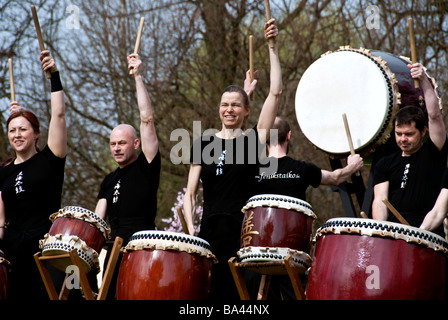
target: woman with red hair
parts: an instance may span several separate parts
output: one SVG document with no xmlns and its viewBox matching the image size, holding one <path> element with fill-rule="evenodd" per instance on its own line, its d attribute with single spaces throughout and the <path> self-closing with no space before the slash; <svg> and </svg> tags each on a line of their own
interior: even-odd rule
<svg viewBox="0 0 448 320">
<path fill-rule="evenodd" d="M 25 110 L 15 101 L 11 101 L 10 108 L 11 114 L 7 122 L 7 133 L 10 145 L 15 155 L 0 168 L 0 247 L 13 266 L 9 278 L 8 299 L 41 299 L 47 297 L 45 290 L 41 283 L 41 278 L 32 256 L 39 251 L 39 242 L 49 230 L 51 226 L 49 216 L 60 208 L 65 162 L 67 151 L 67 134 L 65 114 L 65 101 L 63 89 L 54 59 L 50 55 L 49 51 L 45 50 L 41 52 L 40 58 L 43 72 L 51 71 L 51 118 L 48 131 L 48 140 L 42 151 L 38 148 L 37 142 L 40 135 L 39 122 L 37 118 L 31 111 Z"/>
</svg>

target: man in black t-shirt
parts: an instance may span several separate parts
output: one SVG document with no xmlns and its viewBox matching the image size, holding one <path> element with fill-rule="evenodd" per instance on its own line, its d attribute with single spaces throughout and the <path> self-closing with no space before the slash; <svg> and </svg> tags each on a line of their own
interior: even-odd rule
<svg viewBox="0 0 448 320">
<path fill-rule="evenodd" d="M 413 79 L 418 79 L 424 95 L 427 113 L 427 117 L 420 106 L 406 106 L 399 110 L 394 118 L 395 130 L 395 139 L 400 150 L 381 159 L 374 168 L 374 198 L 372 206 L 372 218 L 380 220 L 398 221 L 394 216 L 389 215 L 387 208 L 383 202 L 386 198 L 412 226 L 419 227 L 428 211 L 433 207 L 440 189 L 441 178 L 446 167 L 448 148 L 446 131 L 439 105 L 439 101 L 432 85 L 425 73 L 422 65 L 418 63 L 409 66 Z M 429 133 L 428 138 L 424 137 Z"/>
<path fill-rule="evenodd" d="M 293 159 L 287 156 L 291 135 L 289 123 L 281 117 L 276 117 L 273 128 L 271 129 L 277 130 L 277 141 L 271 137 L 268 141 L 268 148 L 269 156 L 265 165 L 260 167 L 259 174 L 255 176 L 256 194 L 278 194 L 297 198 L 306 201 L 305 197 L 306 189 L 310 186 L 317 187 L 320 185 L 338 185 L 345 181 L 363 166 L 363 159 L 357 154 L 348 156 L 347 165 L 343 168 L 329 171 L 318 168 L 315 164 Z"/>
<path fill-rule="evenodd" d="M 301 200 L 306 201 L 306 191 L 309 186 L 316 188 L 321 185 L 338 185 L 345 181 L 363 166 L 363 159 L 357 154 L 349 156 L 345 167 L 331 171 L 321 169 L 312 163 L 293 159 L 287 156 L 291 135 L 291 131 L 289 123 L 281 117 L 276 117 L 267 144 L 269 156 L 262 166 L 259 167 L 258 173 L 255 177 L 255 194 L 277 194 L 296 198 Z M 268 299 L 279 300 L 292 300 L 296 299 L 289 277 L 285 276 L 275 276 L 271 278 L 268 296 Z M 259 283 L 259 277 L 253 274 L 252 278 L 247 281 L 252 290 L 256 290 L 255 284 Z"/>
<path fill-rule="evenodd" d="M 157 192 L 159 184 L 161 162 L 151 102 L 140 71 L 141 61 L 138 54 L 131 54 L 128 58 L 129 69 L 133 69 L 136 84 L 137 98 L 140 115 L 140 128 L 141 142 L 138 138 L 136 130 L 129 124 L 121 124 L 114 128 L 110 136 L 110 146 L 112 154 L 119 167 L 113 172 L 107 175 L 102 183 L 95 212 L 98 216 L 104 219 L 108 218 L 111 226 L 111 237 L 113 241 L 116 236 L 123 238 L 125 244 L 131 235 L 137 231 L 155 229 L 154 221 L 157 210 Z M 139 156 L 138 150 L 141 146 L 142 151 Z"/>
<path fill-rule="evenodd" d="M 113 129 L 110 136 L 110 146 L 112 155 L 119 166 L 115 171 L 107 175 L 103 181 L 98 196 L 98 202 L 94 213 L 103 219 L 108 218 L 111 229 L 111 240 L 118 236 L 122 238 L 124 247 L 135 232 L 155 229 L 154 221 L 157 211 L 157 193 L 159 185 L 161 164 L 161 159 L 158 147 L 158 140 L 155 128 L 151 100 L 145 86 L 141 70 L 141 61 L 138 54 L 130 54 L 128 58 L 128 68 L 134 70 L 134 77 L 136 84 L 137 98 L 140 115 L 140 140 L 135 129 L 131 125 L 121 124 Z M 108 293 L 107 300 L 115 300 L 116 283 L 122 255 L 119 257 Z M 110 251 L 108 251 L 104 265 L 106 265 L 110 257 Z M 141 146 L 141 153 L 137 152 Z"/>
</svg>

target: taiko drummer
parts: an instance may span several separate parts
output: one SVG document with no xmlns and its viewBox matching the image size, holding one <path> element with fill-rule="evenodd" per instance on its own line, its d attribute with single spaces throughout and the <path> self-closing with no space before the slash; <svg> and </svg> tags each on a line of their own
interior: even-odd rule
<svg viewBox="0 0 448 320">
<path fill-rule="evenodd" d="M 54 60 L 49 51 L 43 50 L 40 56 L 42 70 L 51 72 L 51 118 L 48 131 L 48 140 L 42 151 L 37 144 L 40 135 L 39 122 L 35 114 L 22 108 L 15 100 L 10 103 L 11 114 L 7 122 L 7 133 L 10 145 L 14 151 L 14 156 L 5 167 L 0 169 L 0 239 L 4 238 L 4 250 L 13 267 L 11 273 L 8 299 L 34 300 L 47 299 L 47 295 L 41 284 L 41 278 L 35 263 L 33 256 L 39 249 L 39 242 L 52 225 L 48 217 L 60 208 L 66 156 L 67 152 L 67 134 L 65 114 L 65 102 L 64 93 L 59 74 Z"/>
<path fill-rule="evenodd" d="M 372 206 L 372 215 L 373 219 L 394 221 L 395 217 L 389 214 L 383 200 L 387 199 L 404 218 L 411 225 L 416 227 L 420 226 L 427 212 L 431 210 L 439 193 L 441 180 L 446 167 L 448 148 L 446 130 L 436 93 L 421 64 L 417 63 L 409 66 L 412 78 L 418 79 L 424 96 L 427 114 L 420 106 L 406 106 L 399 110 L 394 118 L 395 130 L 395 140 L 400 150 L 381 159 L 374 168 L 374 198 Z M 443 234 L 443 230 L 435 231 L 436 233 Z M 428 139 L 425 138 L 428 133 Z"/>
<path fill-rule="evenodd" d="M 291 139 L 291 130 L 288 121 L 282 117 L 276 117 L 270 139 L 268 139 L 268 148 L 269 156 L 266 163 L 261 168 L 259 173 L 255 177 L 257 194 L 278 194 L 297 198 L 305 201 L 306 191 L 309 186 L 317 187 L 320 185 L 338 185 L 348 180 L 352 175 L 363 167 L 363 160 L 361 156 L 357 154 L 348 156 L 346 166 L 342 168 L 331 171 L 318 168 L 315 164 L 298 160 L 295 160 L 288 156 L 289 146 Z M 269 169 L 274 167 L 272 162 L 276 162 L 276 170 L 269 172 Z M 274 134 L 277 135 L 276 139 L 272 139 Z"/>
<path fill-rule="evenodd" d="M 374 200 L 372 206 L 372 215 L 374 219 L 394 221 L 394 216 L 389 214 L 386 206 L 383 202 L 384 198 L 388 200 L 410 225 L 417 227 L 421 225 L 426 213 L 430 211 L 436 200 L 440 189 L 441 179 L 446 168 L 448 151 L 447 134 L 436 93 L 421 64 L 417 63 L 409 66 L 412 78 L 418 79 L 423 93 L 426 107 L 426 112 L 419 106 L 406 106 L 399 110 L 394 118 L 395 130 L 395 139 L 400 150 L 381 159 L 374 168 Z M 435 230 L 436 233 L 443 234 L 443 230 Z"/>
<path fill-rule="evenodd" d="M 110 149 L 113 157 L 118 165 L 117 169 L 106 176 L 102 183 L 98 196 L 98 201 L 95 212 L 102 219 L 109 218 L 112 242 L 117 236 L 123 238 L 123 246 L 127 243 L 129 238 L 137 231 L 155 229 L 155 220 L 157 209 L 157 193 L 159 185 L 161 164 L 161 159 L 159 151 L 151 100 L 146 88 L 141 70 L 142 62 L 137 52 L 128 56 L 128 68 L 132 69 L 136 85 L 137 99 L 140 116 L 140 140 L 136 130 L 130 124 L 120 124 L 113 129 L 110 135 Z M 113 296 L 115 286 L 112 281 L 109 292 L 110 296 Z"/>
<path fill-rule="evenodd" d="M 256 154 L 249 154 L 252 146 L 256 146 L 258 139 L 264 143 L 266 138 L 266 134 L 273 124 L 278 109 L 282 88 L 281 69 L 278 54 L 278 44 L 269 47 L 269 53 L 271 66 L 270 75 L 270 89 L 261 111 L 257 126 L 244 132 L 246 119 L 250 114 L 249 97 L 256 83 L 246 74 L 245 89 L 235 86 L 228 86 L 222 95 L 218 110 L 222 125 L 221 131 L 210 136 L 205 136 L 197 140 L 193 146 L 192 160 L 188 180 L 187 189 L 184 199 L 184 212 L 190 233 L 194 233 L 193 222 L 195 207 L 196 192 L 201 179 L 204 192 L 204 209 L 199 236 L 209 242 L 219 262 L 213 266 L 212 285 L 210 299 L 223 299 L 239 298 L 227 261 L 236 254 L 239 248 L 240 236 L 243 217 L 240 210 L 251 196 L 253 176 L 257 169 L 256 160 L 252 164 L 247 161 L 237 163 L 237 159 L 246 159 L 252 155 L 256 157 Z M 270 19 L 265 25 L 265 39 L 275 39 L 279 33 L 274 19 Z M 207 159 L 207 150 L 212 143 L 222 146 L 221 152 L 213 157 L 209 154 Z M 236 146 L 245 145 L 244 151 Z M 199 150 L 199 157 L 195 154 L 195 150 Z M 200 146 L 195 148 L 196 143 Z"/>
</svg>

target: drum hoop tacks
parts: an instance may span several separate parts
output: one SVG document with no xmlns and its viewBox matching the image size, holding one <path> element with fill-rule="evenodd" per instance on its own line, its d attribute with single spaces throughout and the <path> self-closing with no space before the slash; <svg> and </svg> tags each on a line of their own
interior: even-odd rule
<svg viewBox="0 0 448 320">
<path fill-rule="evenodd" d="M 53 222 L 60 217 L 73 218 L 82 220 L 92 224 L 96 226 L 103 234 L 105 240 L 110 240 L 110 229 L 105 221 L 101 218 L 91 211 L 82 207 L 74 206 L 66 206 L 50 216 L 50 220 Z"/>
<path fill-rule="evenodd" d="M 210 245 L 207 241 L 198 237 L 186 234 L 167 231 L 146 230 L 134 233 L 130 238 L 128 243 L 125 247 L 121 249 L 121 252 L 125 253 L 129 251 L 134 251 L 146 249 L 151 250 L 170 250 L 195 254 L 211 259 L 214 263 L 218 262 L 214 254 L 212 253 Z"/>
<path fill-rule="evenodd" d="M 297 198 L 282 195 L 272 194 L 261 194 L 252 197 L 247 201 L 245 206 L 241 209 L 244 214 L 247 210 L 257 207 L 270 207 L 281 208 L 295 211 L 306 214 L 314 219 L 318 218 L 313 211 L 312 206 L 307 202 Z"/>
<path fill-rule="evenodd" d="M 322 112 L 309 114 L 312 109 L 314 113 L 317 107 L 315 104 L 316 95 L 323 96 L 322 92 L 318 91 L 319 86 L 315 82 L 316 70 L 329 63 L 326 57 L 331 55 L 335 59 L 339 59 L 339 55 L 345 52 L 353 53 L 353 57 L 359 59 L 360 62 L 373 66 L 368 69 L 375 74 L 374 79 L 384 79 L 383 83 L 381 84 L 384 110 L 378 111 L 374 122 L 371 122 L 370 128 L 359 136 L 360 140 L 355 146 L 356 153 L 369 154 L 373 152 L 377 149 L 379 144 L 383 144 L 389 140 L 393 129 L 393 119 L 401 104 L 401 94 L 399 90 L 397 78 L 388 66 L 386 60 L 374 54 L 370 50 L 362 48 L 358 49 L 351 48 L 350 46 L 344 46 L 333 52 L 329 51 L 325 53 L 307 69 L 297 87 L 296 100 L 296 113 L 298 121 L 303 133 L 313 146 L 325 152 L 335 156 L 345 156 L 350 153 L 349 146 L 342 143 L 345 139 L 341 141 L 341 144 L 331 144 L 332 140 L 328 139 L 328 135 L 323 136 L 319 129 L 316 131 L 313 120 L 322 119 Z M 325 124 L 328 129 L 334 131 L 337 127 L 337 136 L 341 137 L 343 133 L 345 134 L 342 118 L 342 114 L 347 112 L 348 117 L 353 112 L 363 112 L 370 111 L 371 114 L 376 109 L 371 103 L 369 109 L 362 109 L 363 104 L 360 100 L 359 105 L 359 109 L 346 110 L 342 105 L 340 110 L 330 109 L 331 113 L 327 115 L 328 123 L 322 120 L 319 123 Z M 341 56 L 344 60 L 348 59 L 350 55 Z M 332 117 L 333 112 L 337 112 L 340 111 L 340 114 L 336 114 Z M 311 88 L 312 85 L 317 86 L 316 90 Z M 354 79 L 347 78 L 348 82 Z M 332 87 L 333 93 L 336 88 Z M 359 72 L 356 77 L 360 77 Z"/>
<path fill-rule="evenodd" d="M 72 235 L 58 234 L 53 236 L 47 233 L 42 240 L 39 241 L 39 246 L 45 256 L 46 255 L 51 256 L 50 252 L 54 252 L 60 254 L 64 252 L 67 253 L 75 249 L 76 249 L 78 256 L 84 261 L 86 270 L 87 271 L 93 270 L 98 273 L 100 272 L 100 267 L 99 256 L 97 252 L 93 249 L 88 246 L 84 241 L 77 236 Z"/>
<path fill-rule="evenodd" d="M 424 246 L 447 255 L 448 253 L 448 242 L 442 237 L 432 232 L 414 227 L 393 222 L 370 219 L 352 218 L 332 218 L 325 222 L 316 232 L 314 241 L 327 234 L 351 234 L 371 236 L 376 236 L 380 237 L 406 241 L 406 242 Z"/>
</svg>

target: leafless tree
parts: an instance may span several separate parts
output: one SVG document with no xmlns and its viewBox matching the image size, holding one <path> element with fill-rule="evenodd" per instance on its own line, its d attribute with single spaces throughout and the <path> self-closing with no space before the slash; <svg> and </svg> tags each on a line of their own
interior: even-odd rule
<svg viewBox="0 0 448 320">
<path fill-rule="evenodd" d="M 139 53 L 146 67 L 145 78 L 153 102 L 163 162 L 159 199 L 159 228 L 164 227 L 160 219 L 170 215 L 178 194 L 187 183 L 188 164 L 173 164 L 170 157 L 172 148 L 179 141 L 171 141 L 171 133 L 176 129 L 185 129 L 192 137 L 193 121 L 200 121 L 202 130 L 219 127 L 217 108 L 222 90 L 229 84 L 242 84 L 248 65 L 248 37 L 254 35 L 255 66 L 260 72 L 259 83 L 252 106 L 249 123 L 254 125 L 262 102 L 267 94 L 269 79 L 269 62 L 263 31 L 265 16 L 263 2 L 251 0 L 180 0 L 140 1 L 119 0 L 71 1 L 41 0 L 34 3 L 30 1 L 3 1 L 0 7 L 1 21 L 0 32 L 0 99 L 1 132 L 0 137 L 0 157 L 5 158 L 9 152 L 4 125 L 9 113 L 9 88 L 7 58 L 13 57 L 17 100 L 37 113 L 45 130 L 49 117 L 49 85 L 41 71 L 38 59 L 39 49 L 29 7 L 32 3 L 37 7 L 46 46 L 56 58 L 66 93 L 70 151 L 67 160 L 63 204 L 79 205 L 93 210 L 100 183 L 105 175 L 116 167 L 109 150 L 108 141 L 110 130 L 119 123 L 126 122 L 138 127 L 138 112 L 133 78 L 128 74 L 126 56 L 133 51 L 140 16 L 145 17 L 145 24 Z M 440 0 L 412 1 L 382 1 L 377 5 L 380 21 L 380 29 L 366 29 L 369 1 L 291 0 L 271 0 L 272 15 L 281 29 L 279 40 L 284 86 L 280 114 L 289 119 L 293 127 L 293 138 L 290 155 L 294 158 L 312 162 L 325 169 L 329 169 L 328 155 L 314 148 L 303 135 L 296 120 L 294 103 L 296 89 L 302 75 L 308 67 L 324 53 L 346 45 L 384 51 L 399 55 L 410 56 L 407 19 L 410 15 L 414 19 L 418 58 L 437 80 L 443 100 L 447 101 L 446 93 L 448 84 L 447 59 L 448 28 L 446 19 L 447 4 Z M 308 197 L 321 223 L 330 217 L 344 215 L 339 195 L 327 186 L 308 190 Z M 79 17 L 79 28 L 68 23 Z M 368 174 L 368 167 L 363 170 L 364 179 Z"/>
</svg>

